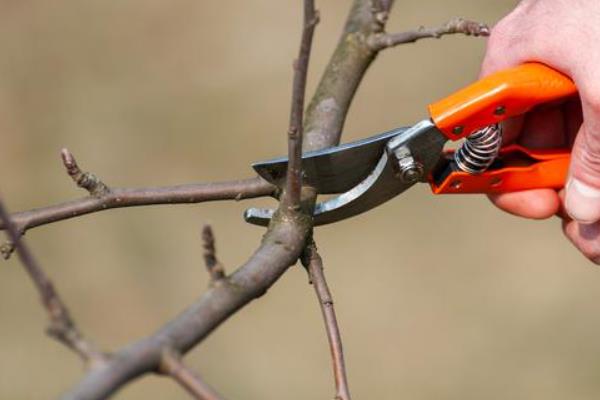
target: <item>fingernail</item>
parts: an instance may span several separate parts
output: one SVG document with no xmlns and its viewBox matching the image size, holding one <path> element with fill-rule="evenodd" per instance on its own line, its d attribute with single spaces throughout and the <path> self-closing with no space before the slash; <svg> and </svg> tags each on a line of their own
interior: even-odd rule
<svg viewBox="0 0 600 400">
<path fill-rule="evenodd" d="M 581 223 L 592 223 L 598 221 L 600 218 L 600 190 L 590 186 L 574 178 L 570 178 L 567 184 L 566 189 L 565 209 L 571 218 Z"/>
</svg>

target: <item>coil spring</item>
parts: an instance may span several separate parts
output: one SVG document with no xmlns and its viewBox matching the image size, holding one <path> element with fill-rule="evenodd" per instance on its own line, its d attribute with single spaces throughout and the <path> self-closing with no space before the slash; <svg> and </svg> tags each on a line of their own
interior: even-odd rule
<svg viewBox="0 0 600 400">
<path fill-rule="evenodd" d="M 493 162 L 497 156 L 502 143 L 502 127 L 498 124 L 493 124 L 477 131 L 468 136 L 461 146 L 454 152 L 454 159 L 458 168 L 463 171 L 472 174 L 478 174 L 484 172 Z"/>
</svg>

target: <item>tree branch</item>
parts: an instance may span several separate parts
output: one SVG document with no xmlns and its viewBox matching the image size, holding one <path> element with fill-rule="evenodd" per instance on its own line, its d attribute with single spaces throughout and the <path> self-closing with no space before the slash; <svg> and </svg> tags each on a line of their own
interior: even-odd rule
<svg viewBox="0 0 600 400">
<path fill-rule="evenodd" d="M 213 388 L 203 381 L 201 377 L 188 368 L 181 360 L 180 355 L 168 349 L 164 349 L 160 367 L 161 372 L 170 376 L 186 390 L 191 395 L 196 399 L 201 400 L 221 400 L 222 398 Z"/>
<path fill-rule="evenodd" d="M 191 306 L 153 334 L 118 351 L 103 368 L 92 370 L 65 395 L 62 399 L 98 399 L 107 397 L 129 381 L 145 373 L 156 371 L 160 362 L 162 349 L 168 346 L 180 354 L 184 354 L 200 342 L 223 322 L 250 301 L 262 295 L 299 257 L 312 226 L 312 211 L 316 198 L 316 191 L 303 187 L 301 197 L 302 213 L 292 208 L 280 208 L 273 217 L 261 245 L 246 263 L 225 280 L 226 284 L 212 286 Z M 341 131 L 351 100 L 358 85 L 376 53 L 366 42 L 366 35 L 373 33 L 377 24 L 372 11 L 370 0 L 354 0 L 341 38 L 307 110 L 304 129 L 307 140 L 303 141 L 304 151 L 315 150 L 339 143 Z"/>
<path fill-rule="evenodd" d="M 302 34 L 298 58 L 294 62 L 294 72 L 290 119 L 288 131 L 288 163 L 286 185 L 286 190 L 282 199 L 282 202 L 285 207 L 298 207 L 300 200 L 300 194 L 302 183 L 302 147 L 304 103 L 309 60 L 315 26 L 317 25 L 319 18 L 318 11 L 315 11 L 314 0 L 304 0 L 304 17 Z"/>
<path fill-rule="evenodd" d="M 248 261 L 220 284 L 212 286 L 193 304 L 154 333 L 118 351 L 100 367 L 89 371 L 84 377 L 71 391 L 64 395 L 63 399 L 77 400 L 84 399 L 103 399 L 114 393 L 122 386 L 140 375 L 157 371 L 160 365 L 165 347 L 183 355 L 205 338 L 224 321 L 249 302 L 263 295 L 267 290 L 299 257 L 310 228 L 310 218 L 306 216 L 306 211 L 282 210 L 277 212 L 260 246 Z"/>
<path fill-rule="evenodd" d="M 378 52 L 367 44 L 367 37 L 382 30 L 383 23 L 375 17 L 377 13 L 373 6 L 372 0 L 354 0 L 353 4 L 346 21 L 343 32 L 306 111 L 303 147 L 304 151 L 317 150 L 339 144 L 344 122 L 352 100 L 363 77 Z M 392 2 L 383 0 L 386 4 Z"/>
<path fill-rule="evenodd" d="M 450 20 L 443 26 L 434 28 L 426 28 L 422 26 L 415 30 L 396 33 L 379 33 L 371 36 L 369 40 L 370 46 L 377 51 L 403 44 L 414 42 L 420 39 L 427 38 L 440 38 L 445 35 L 454 34 L 461 34 L 477 36 L 489 36 L 490 30 L 487 25 L 457 17 Z"/>
<path fill-rule="evenodd" d="M 90 370 L 63 398 L 68 399 L 101 399 L 107 397 L 132 380 L 146 373 L 159 372 L 164 368 L 164 350 L 168 349 L 176 354 L 184 354 L 204 339 L 223 322 L 252 300 L 263 295 L 298 258 L 312 229 L 312 209 L 317 195 L 314 189 L 303 187 L 300 193 L 300 207 L 280 207 L 274 216 L 260 245 L 248 261 L 218 285 L 213 285 L 194 303 L 154 333 L 123 348 L 97 367 Z M 371 45 L 369 38 L 384 31 L 385 19 L 378 14 L 389 11 L 392 0 L 378 0 L 379 6 L 374 7 L 373 0 L 354 0 L 342 36 L 307 109 L 303 128 L 297 122 L 298 114 L 290 118 L 300 135 L 304 130 L 304 139 L 290 146 L 295 156 L 300 145 L 306 151 L 319 149 L 339 143 L 342 128 L 352 99 L 360 82 L 379 49 Z M 276 194 L 275 188 L 259 179 L 200 185 L 186 185 L 174 187 L 137 189 L 111 189 L 97 198 L 90 197 L 41 209 L 15 214 L 15 230 L 23 232 L 31 227 L 109 208 L 154 204 L 192 203 L 202 201 L 256 197 Z"/>
<path fill-rule="evenodd" d="M 0 200 L 0 220 L 4 223 L 9 237 L 23 266 L 34 284 L 40 296 L 41 301 L 49 316 L 50 322 L 46 332 L 79 355 L 84 361 L 92 366 L 98 366 L 104 363 L 106 357 L 90 343 L 85 340 L 75 324 L 67 308 L 58 294 L 52 282 L 37 262 L 21 237 L 20 233 L 10 217 L 1 199 Z"/>
<path fill-rule="evenodd" d="M 322 259 L 318 253 L 314 242 L 306 247 L 302 260 L 304 265 L 308 272 L 311 284 L 313 285 L 319 302 L 323 317 L 330 347 L 336 390 L 335 400 L 351 400 L 346 373 L 341 337 L 334 308 L 333 299 L 327 284 L 324 273 Z"/>
<path fill-rule="evenodd" d="M 91 196 L 50 206 L 14 213 L 11 217 L 18 231 L 22 234 L 29 229 L 43 225 L 109 209 L 138 206 L 165 204 L 187 204 L 221 200 L 237 200 L 277 195 L 277 188 L 260 178 L 256 177 L 250 179 L 211 183 L 189 184 L 173 186 L 138 188 L 113 188 L 99 196 Z M 6 229 L 5 223 L 0 223 L 0 230 Z"/>
</svg>

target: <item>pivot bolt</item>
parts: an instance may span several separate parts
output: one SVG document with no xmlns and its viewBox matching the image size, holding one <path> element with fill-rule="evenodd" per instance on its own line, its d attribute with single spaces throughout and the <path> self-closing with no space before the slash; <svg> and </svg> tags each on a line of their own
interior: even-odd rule
<svg viewBox="0 0 600 400">
<path fill-rule="evenodd" d="M 397 161 L 397 165 L 396 176 L 405 183 L 410 184 L 419 181 L 424 174 L 423 165 L 414 159 L 409 148 L 404 145 L 393 150 L 393 156 Z"/>
<path fill-rule="evenodd" d="M 401 180 L 405 183 L 414 183 L 420 180 L 424 172 L 423 167 L 420 163 L 416 162 L 412 156 L 403 158 L 398 161 L 399 172 L 399 176 Z"/>
</svg>

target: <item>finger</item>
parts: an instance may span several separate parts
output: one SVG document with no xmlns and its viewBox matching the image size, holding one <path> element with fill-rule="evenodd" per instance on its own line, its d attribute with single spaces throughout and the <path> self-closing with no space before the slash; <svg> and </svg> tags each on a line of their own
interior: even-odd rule
<svg viewBox="0 0 600 400">
<path fill-rule="evenodd" d="M 592 223 L 600 220 L 600 104 L 592 104 L 584 98 L 582 92 L 582 101 L 584 121 L 576 137 L 573 147 L 568 182 L 566 186 L 566 209 L 571 218 L 582 223 Z"/>
<path fill-rule="evenodd" d="M 515 131 L 520 125 L 523 132 L 518 139 L 519 143 L 527 147 L 564 147 L 565 137 L 563 125 L 564 118 L 561 106 L 556 106 L 529 113 L 523 120 L 511 120 L 510 130 L 505 135 L 505 143 L 509 142 L 514 140 Z M 509 193 L 505 193 L 489 196 L 491 201 L 499 208 L 514 215 L 532 219 L 543 219 L 551 217 L 559 211 L 560 205 L 560 200 L 556 192 L 550 188 Z"/>
<path fill-rule="evenodd" d="M 553 216 L 559 212 L 560 208 L 560 200 L 556 191 L 549 189 L 537 189 L 517 192 L 488 195 L 493 204 L 502 210 L 517 216 L 532 219 L 545 219 Z"/>
<path fill-rule="evenodd" d="M 578 96 L 577 98 L 566 101 L 563 105 L 565 119 L 564 123 L 567 140 L 567 147 L 572 147 L 574 143 L 577 134 L 583 122 L 582 108 L 580 100 Z"/>
<path fill-rule="evenodd" d="M 564 188 L 559 191 L 558 190 L 558 195 L 560 204 L 559 208 L 556 214 L 556 216 L 564 220 L 571 220 L 564 206 L 565 195 L 565 191 Z"/>
<path fill-rule="evenodd" d="M 564 234 L 575 246 L 585 256 L 596 264 L 600 264 L 600 223 L 587 224 L 583 224 L 573 220 L 564 220 L 562 225 Z"/>
<path fill-rule="evenodd" d="M 534 148 L 556 148 L 565 147 L 567 143 L 566 137 L 564 112 L 562 105 L 547 107 L 538 109 L 526 114 L 521 133 L 518 138 L 518 142 L 525 147 Z"/>
</svg>

